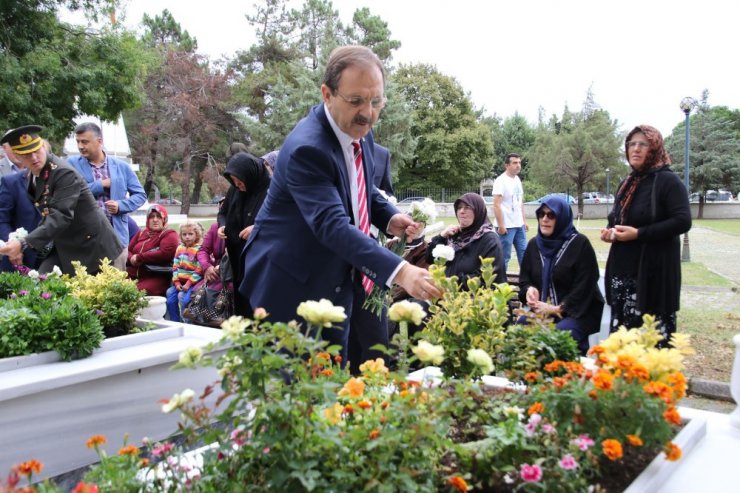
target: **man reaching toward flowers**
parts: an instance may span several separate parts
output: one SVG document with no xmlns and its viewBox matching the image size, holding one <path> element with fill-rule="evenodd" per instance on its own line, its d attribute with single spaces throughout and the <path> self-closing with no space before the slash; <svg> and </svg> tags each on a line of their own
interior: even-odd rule
<svg viewBox="0 0 740 493">
<path fill-rule="evenodd" d="M 125 269 L 126 251 L 119 242 L 111 225 L 99 208 L 83 178 L 69 165 L 47 151 L 39 134 L 43 128 L 33 125 L 18 128 L 4 135 L 0 143 L 9 143 L 13 152 L 29 170 L 26 188 L 29 196 L 41 215 L 41 223 L 24 238 L 10 241 L 0 249 L 0 254 L 7 255 L 14 265 L 21 264 L 24 250 L 29 248 L 39 251 L 52 241 L 55 245 L 38 269 L 41 273 L 49 272 L 58 264 L 65 274 L 75 275 L 71 262 L 78 259 L 88 272 L 95 275 L 100 269 L 100 260 L 107 257 L 120 270 Z"/>
<path fill-rule="evenodd" d="M 288 321 L 296 318 L 296 307 L 305 300 L 322 298 L 344 308 L 349 318 L 340 325 L 343 330 L 323 329 L 322 337 L 342 347 L 342 355 L 346 356 L 352 313 L 360 310 L 374 283 L 387 287 L 394 283 L 403 287 L 414 297 L 425 299 L 439 297 L 441 293 L 425 270 L 409 264 L 381 246 L 369 236 L 370 223 L 391 235 L 415 237 L 422 227 L 385 200 L 372 184 L 374 173 L 374 140 L 371 130 L 386 102 L 384 94 L 384 67 L 373 51 L 361 46 L 346 46 L 334 49 L 328 61 L 321 88 L 323 103 L 316 106 L 299 122 L 282 145 L 269 191 L 244 251 L 245 261 L 245 277 L 239 289 L 249 299 L 252 306 L 265 308 L 271 321 Z"/>
</svg>

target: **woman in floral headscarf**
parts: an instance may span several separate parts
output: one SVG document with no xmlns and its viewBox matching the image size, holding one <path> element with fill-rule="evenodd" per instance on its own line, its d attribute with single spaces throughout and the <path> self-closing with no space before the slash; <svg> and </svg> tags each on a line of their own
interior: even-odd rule
<svg viewBox="0 0 740 493">
<path fill-rule="evenodd" d="M 172 229 L 167 228 L 168 213 L 164 206 L 157 204 L 152 204 L 147 211 L 146 227 L 138 231 L 131 240 L 128 247 L 127 271 L 130 278 L 136 280 L 138 288 L 151 296 L 164 296 L 171 283 L 172 277 L 172 263 L 179 241 L 179 234 Z"/>
<path fill-rule="evenodd" d="M 625 153 L 633 172 L 619 185 L 613 208 L 608 218 L 608 227 L 601 230 L 601 240 L 612 243 L 606 267 L 606 295 L 612 311 L 611 332 L 623 325 L 630 328 L 642 326 L 642 314 L 656 315 L 661 333 L 665 338 L 659 345 L 666 345 L 670 336 L 676 329 L 676 313 L 679 308 L 681 277 L 679 236 L 691 228 L 691 216 L 687 192 L 680 179 L 670 168 L 670 158 L 664 147 L 662 136 L 658 130 L 648 125 L 641 125 L 634 128 L 625 139 Z"/>
<path fill-rule="evenodd" d="M 529 241 L 520 269 L 519 300 L 537 313 L 544 313 L 557 317 L 556 328 L 570 332 L 576 342 L 581 353 L 585 355 L 589 345 L 588 336 L 599 331 L 604 301 L 598 286 L 599 273 L 596 255 L 588 238 L 577 231 L 573 224 L 573 215 L 570 205 L 560 195 L 552 194 L 545 197 L 536 211 L 538 226 L 537 235 Z"/>
<path fill-rule="evenodd" d="M 482 197 L 476 193 L 466 193 L 454 202 L 454 209 L 458 224 L 447 227 L 439 235 L 432 238 L 427 249 L 427 260 L 430 264 L 434 262 L 433 252 L 435 247 L 441 244 L 451 246 L 454 250 L 454 258 L 446 263 L 446 276 L 458 276 L 464 289 L 469 277 L 479 276 L 481 272 L 481 264 L 480 257 L 487 258 L 494 257 L 494 271 L 496 283 L 506 282 L 506 277 L 503 260 L 503 250 L 499 239 L 488 218 L 486 206 Z"/>
</svg>

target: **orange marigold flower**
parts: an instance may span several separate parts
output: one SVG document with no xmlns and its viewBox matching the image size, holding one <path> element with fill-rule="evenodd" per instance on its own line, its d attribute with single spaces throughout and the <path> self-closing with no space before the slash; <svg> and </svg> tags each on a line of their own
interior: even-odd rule
<svg viewBox="0 0 740 493">
<path fill-rule="evenodd" d="M 553 380 L 553 385 L 558 389 L 562 389 L 567 383 L 567 379 L 566 379 L 562 377 L 554 377 Z"/>
<path fill-rule="evenodd" d="M 400 397 L 404 398 L 408 396 L 409 395 L 409 391 L 405 389 L 399 392 Z"/>
<path fill-rule="evenodd" d="M 528 372 L 524 377 L 525 380 L 530 383 L 535 383 L 539 378 L 539 376 L 537 372 Z"/>
<path fill-rule="evenodd" d="M 390 406 L 390 402 L 388 401 L 383 401 L 385 402 L 381 403 L 381 409 L 385 410 L 386 409 Z"/>
<path fill-rule="evenodd" d="M 592 379 L 593 384 L 599 389 L 604 390 L 610 390 L 613 385 L 613 375 L 607 371 L 603 370 L 599 370 L 595 376 Z"/>
<path fill-rule="evenodd" d="M 375 373 L 383 375 L 390 373 L 385 364 L 384 360 L 381 358 L 377 358 L 374 360 L 368 360 L 361 364 L 359 368 L 360 372 L 364 374 L 373 374 Z"/>
<path fill-rule="evenodd" d="M 678 399 L 685 397 L 687 385 L 685 376 L 680 372 L 675 372 L 670 374 L 667 378 L 668 382 L 673 388 L 674 393 Z"/>
<path fill-rule="evenodd" d="M 579 375 L 579 376 L 583 374 L 584 370 L 584 368 L 582 364 L 578 362 L 565 362 L 564 364 L 569 373 L 571 373 Z"/>
<path fill-rule="evenodd" d="M 372 403 L 366 400 L 363 400 L 358 403 L 358 406 L 363 409 L 367 409 L 372 407 Z"/>
<path fill-rule="evenodd" d="M 627 380 L 631 382 L 634 378 L 640 381 L 647 381 L 650 379 L 650 375 L 647 369 L 642 365 L 636 362 L 628 371 L 626 375 Z"/>
<path fill-rule="evenodd" d="M 140 464 L 140 468 L 144 468 L 149 466 L 150 462 L 149 459 L 145 458 L 141 458 L 140 461 L 139 466 Z"/>
<path fill-rule="evenodd" d="M 106 443 L 107 441 L 106 437 L 102 435 L 93 435 L 87 440 L 86 445 L 89 449 L 93 448 L 96 446 L 102 445 Z"/>
<path fill-rule="evenodd" d="M 331 361 L 331 355 L 327 352 L 320 352 L 316 354 L 316 357 L 317 363 L 321 360 L 328 362 Z"/>
<path fill-rule="evenodd" d="M 354 413 L 354 409 L 352 405 L 350 404 L 344 405 L 343 412 L 347 414 L 352 414 Z"/>
<path fill-rule="evenodd" d="M 666 384 L 662 382 L 656 381 L 651 381 L 644 385 L 643 389 L 647 394 L 654 395 L 658 397 L 662 400 L 667 403 L 671 403 L 673 400 L 673 391 L 671 387 Z"/>
<path fill-rule="evenodd" d="M 72 491 L 72 493 L 98 493 L 99 491 L 98 486 L 92 483 L 87 483 L 80 481 L 75 487 Z"/>
<path fill-rule="evenodd" d="M 671 442 L 669 442 L 664 449 L 664 453 L 666 454 L 666 459 L 670 461 L 676 461 L 680 459 L 682 455 L 681 448 L 677 445 Z"/>
<path fill-rule="evenodd" d="M 594 400 L 598 399 L 598 393 L 594 390 L 592 390 L 588 392 L 588 396 L 592 399 Z"/>
<path fill-rule="evenodd" d="M 541 414 L 544 410 L 544 405 L 540 402 L 536 402 L 530 406 L 528 410 L 528 414 L 530 415 L 537 414 Z"/>
<path fill-rule="evenodd" d="M 137 456 L 139 453 L 139 448 L 133 445 L 128 445 L 123 447 L 118 451 L 119 456 L 120 455 L 124 455 Z"/>
<path fill-rule="evenodd" d="M 342 358 L 341 355 L 335 355 L 334 357 L 334 361 L 336 364 L 340 364 L 342 362 Z"/>
<path fill-rule="evenodd" d="M 559 369 L 563 367 L 564 363 L 564 362 L 560 360 L 556 360 L 550 363 L 549 363 L 544 366 L 544 370 L 550 373 L 554 373 L 558 371 Z"/>
<path fill-rule="evenodd" d="M 34 473 L 39 474 L 43 468 L 43 464 L 39 461 L 35 459 L 30 460 L 22 463 L 17 466 L 17 470 L 20 474 L 25 476 L 29 476 Z"/>
<path fill-rule="evenodd" d="M 617 367 L 627 370 L 627 369 L 631 368 L 635 361 L 634 357 L 627 355 L 619 355 L 617 359 Z"/>
<path fill-rule="evenodd" d="M 370 432 L 369 437 L 372 440 L 378 438 L 380 435 L 380 430 L 376 428 Z"/>
<path fill-rule="evenodd" d="M 640 437 L 636 435 L 628 434 L 626 437 L 631 446 L 639 447 L 643 445 L 643 441 Z"/>
<path fill-rule="evenodd" d="M 340 396 L 361 397 L 364 392 L 365 385 L 362 379 L 351 377 L 345 384 L 338 394 Z"/>
<path fill-rule="evenodd" d="M 321 375 L 326 377 L 330 377 L 334 375 L 334 371 L 332 369 L 328 368 L 324 369 L 320 372 Z"/>
<path fill-rule="evenodd" d="M 381 424 L 385 424 L 387 421 L 387 417 L 383 415 L 381 416 L 380 416 L 379 420 Z"/>
<path fill-rule="evenodd" d="M 600 355 L 604 353 L 605 352 L 605 348 L 599 345 L 597 345 L 590 348 L 587 353 L 589 355 Z"/>
<path fill-rule="evenodd" d="M 663 414 L 664 419 L 670 424 L 677 425 L 681 425 L 681 418 L 679 413 L 674 406 L 670 406 Z"/>
<path fill-rule="evenodd" d="M 618 440 L 614 439 L 605 439 L 602 443 L 602 451 L 610 460 L 615 461 L 621 459 L 623 456 L 623 451 L 622 444 Z"/>
<path fill-rule="evenodd" d="M 447 483 L 454 488 L 460 493 L 467 492 L 468 486 L 465 480 L 460 476 L 455 476 L 450 477 Z"/>
</svg>

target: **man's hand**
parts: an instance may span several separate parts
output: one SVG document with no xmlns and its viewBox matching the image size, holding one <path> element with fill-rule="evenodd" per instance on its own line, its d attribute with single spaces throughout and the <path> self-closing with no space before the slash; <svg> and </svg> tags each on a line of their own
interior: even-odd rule
<svg viewBox="0 0 740 493">
<path fill-rule="evenodd" d="M 396 275 L 394 282 L 406 290 L 412 297 L 423 300 L 438 298 L 442 296 L 442 291 L 434 284 L 428 271 L 419 267 L 409 264 L 405 264 Z"/>
<path fill-rule="evenodd" d="M 114 200 L 109 200 L 104 203 L 107 210 L 111 215 L 115 215 L 118 214 L 119 210 L 119 206 L 118 201 Z"/>
<path fill-rule="evenodd" d="M 406 236 L 408 241 L 418 238 L 423 232 L 425 226 L 421 223 L 417 223 L 412 220 L 410 216 L 402 213 L 399 213 L 392 216 L 388 226 L 388 232 L 394 236 L 401 237 L 404 233 Z"/>
<path fill-rule="evenodd" d="M 501 225 L 499 225 L 497 229 L 499 235 L 502 236 L 506 235 L 507 233 L 507 229 L 505 226 Z"/>
<path fill-rule="evenodd" d="M 247 240 L 251 234 L 252 231 L 254 226 L 250 225 L 242 230 L 239 234 L 239 237 L 244 240 Z"/>
<path fill-rule="evenodd" d="M 18 265 L 22 264 L 23 258 L 23 253 L 21 249 L 21 245 L 19 241 L 15 240 L 8 241 L 4 246 L 0 248 L 0 255 L 5 255 L 9 257 L 10 263 L 14 265 Z"/>
<path fill-rule="evenodd" d="M 536 287 L 532 286 L 531 286 L 527 289 L 526 296 L 527 304 L 533 307 L 539 300 L 539 291 Z"/>
</svg>

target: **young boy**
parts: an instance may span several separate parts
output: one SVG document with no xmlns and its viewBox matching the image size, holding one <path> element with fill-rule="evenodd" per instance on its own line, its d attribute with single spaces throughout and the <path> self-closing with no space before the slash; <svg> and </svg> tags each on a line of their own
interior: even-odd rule
<svg viewBox="0 0 740 493">
<path fill-rule="evenodd" d="M 167 305 L 167 311 L 170 321 L 182 322 L 182 311 L 189 301 L 192 290 L 202 279 L 203 273 L 200 263 L 196 257 L 202 241 L 202 228 L 198 223 L 186 222 L 180 226 L 180 244 L 176 250 L 173 262 L 173 285 L 166 291 Z"/>
</svg>

